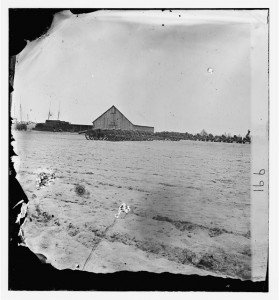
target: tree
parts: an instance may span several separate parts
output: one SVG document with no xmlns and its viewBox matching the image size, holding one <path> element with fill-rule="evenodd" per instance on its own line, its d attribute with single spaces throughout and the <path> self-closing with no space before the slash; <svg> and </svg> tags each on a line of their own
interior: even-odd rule
<svg viewBox="0 0 279 300">
<path fill-rule="evenodd" d="M 205 130 L 204 128 L 200 133 L 201 136 L 207 136 L 208 135 L 206 131 Z"/>
</svg>

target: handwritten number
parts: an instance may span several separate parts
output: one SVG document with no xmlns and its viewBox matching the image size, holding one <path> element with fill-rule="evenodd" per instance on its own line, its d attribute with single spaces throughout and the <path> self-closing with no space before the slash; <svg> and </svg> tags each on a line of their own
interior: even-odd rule
<svg viewBox="0 0 279 300">
<path fill-rule="evenodd" d="M 261 169 L 258 173 L 254 173 L 252 174 L 260 175 L 264 175 L 265 173 L 265 169 Z"/>
<path fill-rule="evenodd" d="M 261 180 L 260 179 L 259 184 L 253 185 L 255 187 L 262 187 L 264 186 L 264 182 L 265 181 Z M 265 169 L 260 169 L 260 171 L 256 173 L 254 173 L 252 174 L 259 175 L 264 175 L 265 173 Z M 261 189 L 257 190 L 252 190 L 255 191 L 263 191 L 265 190 L 260 190 Z"/>
<path fill-rule="evenodd" d="M 252 185 L 255 186 L 260 186 L 260 187 L 264 186 L 264 181 L 261 180 L 258 185 Z"/>
</svg>

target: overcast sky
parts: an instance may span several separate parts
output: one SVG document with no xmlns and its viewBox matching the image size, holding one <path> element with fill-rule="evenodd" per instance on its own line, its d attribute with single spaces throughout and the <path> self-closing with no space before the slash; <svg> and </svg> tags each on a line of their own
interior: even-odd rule
<svg viewBox="0 0 279 300">
<path fill-rule="evenodd" d="M 251 32 L 258 26 L 263 26 L 264 20 L 260 14 L 256 17 L 250 13 L 231 11 L 217 11 L 129 12 L 113 11 L 76 15 L 66 12 L 57 14 L 47 35 L 35 41 L 29 43 L 17 58 L 13 98 L 15 107 L 11 110 L 19 119 L 19 106 L 21 101 L 24 121 L 29 114 L 29 120 L 43 122 L 47 119 L 49 107 L 51 102 L 52 119 L 56 119 L 60 102 L 60 119 L 72 123 L 89 124 L 111 106 L 115 105 L 133 124 L 154 126 L 156 131 L 164 130 L 197 133 L 203 129 L 214 134 L 228 133 L 244 135 L 250 127 L 251 113 L 251 77 L 253 72 L 264 67 L 265 61 L 257 60 L 257 68 L 251 65 L 251 50 L 258 45 L 253 41 L 251 45 Z"/>
</svg>

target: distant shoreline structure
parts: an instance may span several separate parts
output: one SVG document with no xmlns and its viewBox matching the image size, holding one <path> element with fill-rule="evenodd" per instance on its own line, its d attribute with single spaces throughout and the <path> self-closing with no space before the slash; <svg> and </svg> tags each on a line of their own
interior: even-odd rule
<svg viewBox="0 0 279 300">
<path fill-rule="evenodd" d="M 59 120 L 60 112 L 60 103 L 59 106 L 58 116 L 57 120 L 50 120 L 51 112 L 50 113 L 51 102 L 48 113 L 48 119 L 43 123 L 28 122 L 34 124 L 32 130 L 38 131 L 59 132 L 76 132 L 80 134 L 84 133 L 87 139 L 131 140 L 169 140 L 173 141 L 188 140 L 214 142 L 239 143 L 251 143 L 250 130 L 248 132 L 245 136 L 225 134 L 219 135 L 208 134 L 204 129 L 199 133 L 193 134 L 186 132 L 163 131 L 159 132 L 155 132 L 154 127 L 151 126 L 135 125 L 122 113 L 113 105 L 107 110 L 93 121 L 92 125 L 76 124 L 71 124 L 70 122 Z M 27 130 L 26 122 L 17 122 L 15 118 L 14 130 Z"/>
<path fill-rule="evenodd" d="M 245 136 L 227 134 L 217 135 L 209 134 L 204 130 L 197 134 L 169 131 L 154 132 L 150 131 L 140 130 L 140 126 L 137 130 L 109 129 L 95 129 L 92 125 L 76 124 L 72 124 L 69 122 L 57 120 L 46 120 L 45 123 L 39 123 L 27 122 L 36 126 L 31 129 L 36 131 L 59 132 L 70 132 L 82 134 L 85 134 L 86 138 L 93 140 L 105 139 L 106 135 L 111 136 L 107 139 L 110 140 L 167 140 L 174 141 L 187 140 L 211 142 L 240 143 L 240 144 L 251 143 L 250 129 Z M 26 122 L 18 122 L 13 125 L 15 130 L 27 130 Z"/>
</svg>

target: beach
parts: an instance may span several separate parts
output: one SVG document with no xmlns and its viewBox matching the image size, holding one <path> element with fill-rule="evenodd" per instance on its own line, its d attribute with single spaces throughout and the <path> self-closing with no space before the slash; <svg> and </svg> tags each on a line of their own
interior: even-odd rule
<svg viewBox="0 0 279 300">
<path fill-rule="evenodd" d="M 191 141 L 135 141 L 115 142 L 86 140 L 83 135 L 69 133 L 29 132 L 12 132 L 15 138 L 14 149 L 18 156 L 15 160 L 17 178 L 29 200 L 27 218 L 22 228 L 26 245 L 35 253 L 40 253 L 47 257 L 47 262 L 58 269 L 75 268 L 90 272 L 107 273 L 126 270 L 133 271 L 166 272 L 184 274 L 210 275 L 242 279 L 251 279 L 250 183 L 251 144 L 233 144 Z M 39 191 L 36 187 L 36 178 L 40 172 L 55 173 L 55 181 Z M 122 202 L 132 208 L 127 214 L 123 213 L 117 218 L 115 217 Z M 76 191 L 79 185 L 85 189 L 81 194 Z"/>
</svg>

